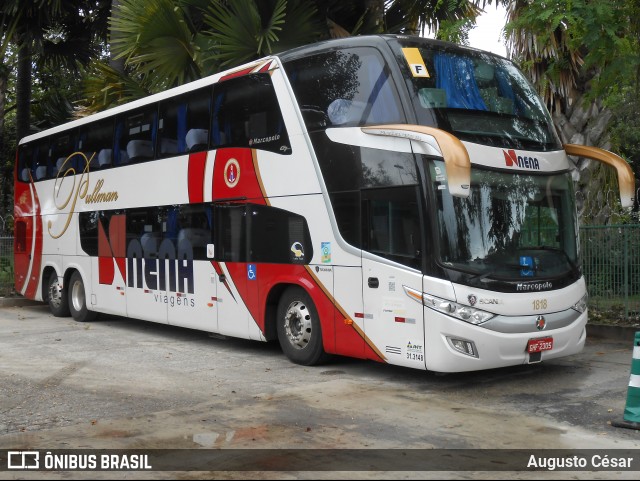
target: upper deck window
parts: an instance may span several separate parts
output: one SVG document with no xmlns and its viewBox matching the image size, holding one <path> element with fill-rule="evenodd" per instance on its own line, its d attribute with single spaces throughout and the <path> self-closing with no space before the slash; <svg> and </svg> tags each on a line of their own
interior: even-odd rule
<svg viewBox="0 0 640 481">
<path fill-rule="evenodd" d="M 323 127 L 352 126 L 404 122 L 404 117 L 389 70 L 379 52 L 373 48 L 351 48 L 323 53 L 291 61 L 285 63 L 285 68 L 302 112 L 308 130 L 312 131 Z"/>
<path fill-rule="evenodd" d="M 242 147 L 269 151 L 289 156 L 292 152 L 285 123 L 271 79 L 270 74 L 252 74 L 220 82 L 214 86 L 213 95 L 213 111 L 211 131 L 211 148 L 236 147 Z"/>
</svg>

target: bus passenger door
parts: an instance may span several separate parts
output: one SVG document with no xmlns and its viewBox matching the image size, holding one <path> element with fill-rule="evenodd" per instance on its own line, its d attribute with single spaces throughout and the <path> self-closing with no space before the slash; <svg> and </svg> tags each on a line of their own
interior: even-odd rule
<svg viewBox="0 0 640 481">
<path fill-rule="evenodd" d="M 365 233 L 362 267 L 365 333 L 370 343 L 374 346 L 387 363 L 425 369 L 423 306 L 406 295 L 405 287 L 422 292 L 422 275 L 421 271 L 422 257 L 417 185 L 385 187 L 362 190 L 362 211 Z"/>
<path fill-rule="evenodd" d="M 214 265 L 216 273 L 218 333 L 236 337 L 247 338 L 249 329 L 249 313 L 245 302 L 250 284 L 253 288 L 259 281 L 257 267 L 253 264 L 246 262 L 248 256 L 246 223 L 247 207 L 243 203 L 234 204 L 217 204 L 214 209 L 215 215 L 214 225 L 215 233 L 215 260 Z"/>
</svg>

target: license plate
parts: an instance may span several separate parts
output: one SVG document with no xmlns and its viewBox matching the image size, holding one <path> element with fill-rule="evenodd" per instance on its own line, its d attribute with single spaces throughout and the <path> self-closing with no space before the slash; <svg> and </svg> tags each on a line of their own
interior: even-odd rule
<svg viewBox="0 0 640 481">
<path fill-rule="evenodd" d="M 541 351 L 551 350 L 553 347 L 553 337 L 545 337 L 547 338 L 529 339 L 527 346 L 527 352 L 530 353 L 543 352 Z"/>
</svg>

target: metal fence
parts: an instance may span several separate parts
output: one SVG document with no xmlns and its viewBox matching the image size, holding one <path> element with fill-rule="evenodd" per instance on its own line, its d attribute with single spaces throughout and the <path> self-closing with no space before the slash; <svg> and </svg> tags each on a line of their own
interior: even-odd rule
<svg viewBox="0 0 640 481">
<path fill-rule="evenodd" d="M 640 225 L 600 226 L 586 226 L 581 228 L 581 248 L 583 272 L 587 283 L 589 295 L 589 305 L 592 317 L 604 316 L 612 320 L 619 319 L 640 321 Z M 0 237 L 0 297 L 13 293 L 13 237 Z"/>
<path fill-rule="evenodd" d="M 583 272 L 587 283 L 589 295 L 589 306 L 593 316 L 604 316 L 610 319 L 640 320 L 640 224 L 630 225 L 598 226 L 585 226 L 581 228 L 581 248 Z"/>
<path fill-rule="evenodd" d="M 13 256 L 13 237 L 0 237 L 0 296 L 6 296 L 12 293 L 14 286 L 13 275 L 14 271 L 13 264 L 14 261 Z"/>
</svg>

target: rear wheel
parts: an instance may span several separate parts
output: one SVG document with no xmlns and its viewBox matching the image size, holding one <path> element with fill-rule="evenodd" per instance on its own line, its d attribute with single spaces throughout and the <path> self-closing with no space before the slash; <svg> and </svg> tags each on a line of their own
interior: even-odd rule
<svg viewBox="0 0 640 481">
<path fill-rule="evenodd" d="M 87 306 L 85 290 L 83 279 L 79 272 L 75 271 L 72 275 L 68 287 L 68 303 L 71 314 L 74 319 L 79 322 L 85 322 L 93 320 L 97 315 L 95 312 L 88 310 Z"/>
<path fill-rule="evenodd" d="M 70 317 L 70 312 L 67 293 L 66 291 L 59 282 L 57 273 L 54 270 L 49 277 L 47 285 L 47 299 L 51 313 L 56 317 Z"/>
<path fill-rule="evenodd" d="M 327 358 L 323 348 L 322 335 L 318 313 L 311 298 L 304 289 L 297 287 L 290 287 L 283 294 L 279 302 L 277 318 L 277 332 L 279 342 L 284 353 L 292 362 L 303 365 L 314 365 L 322 362 Z"/>
</svg>

